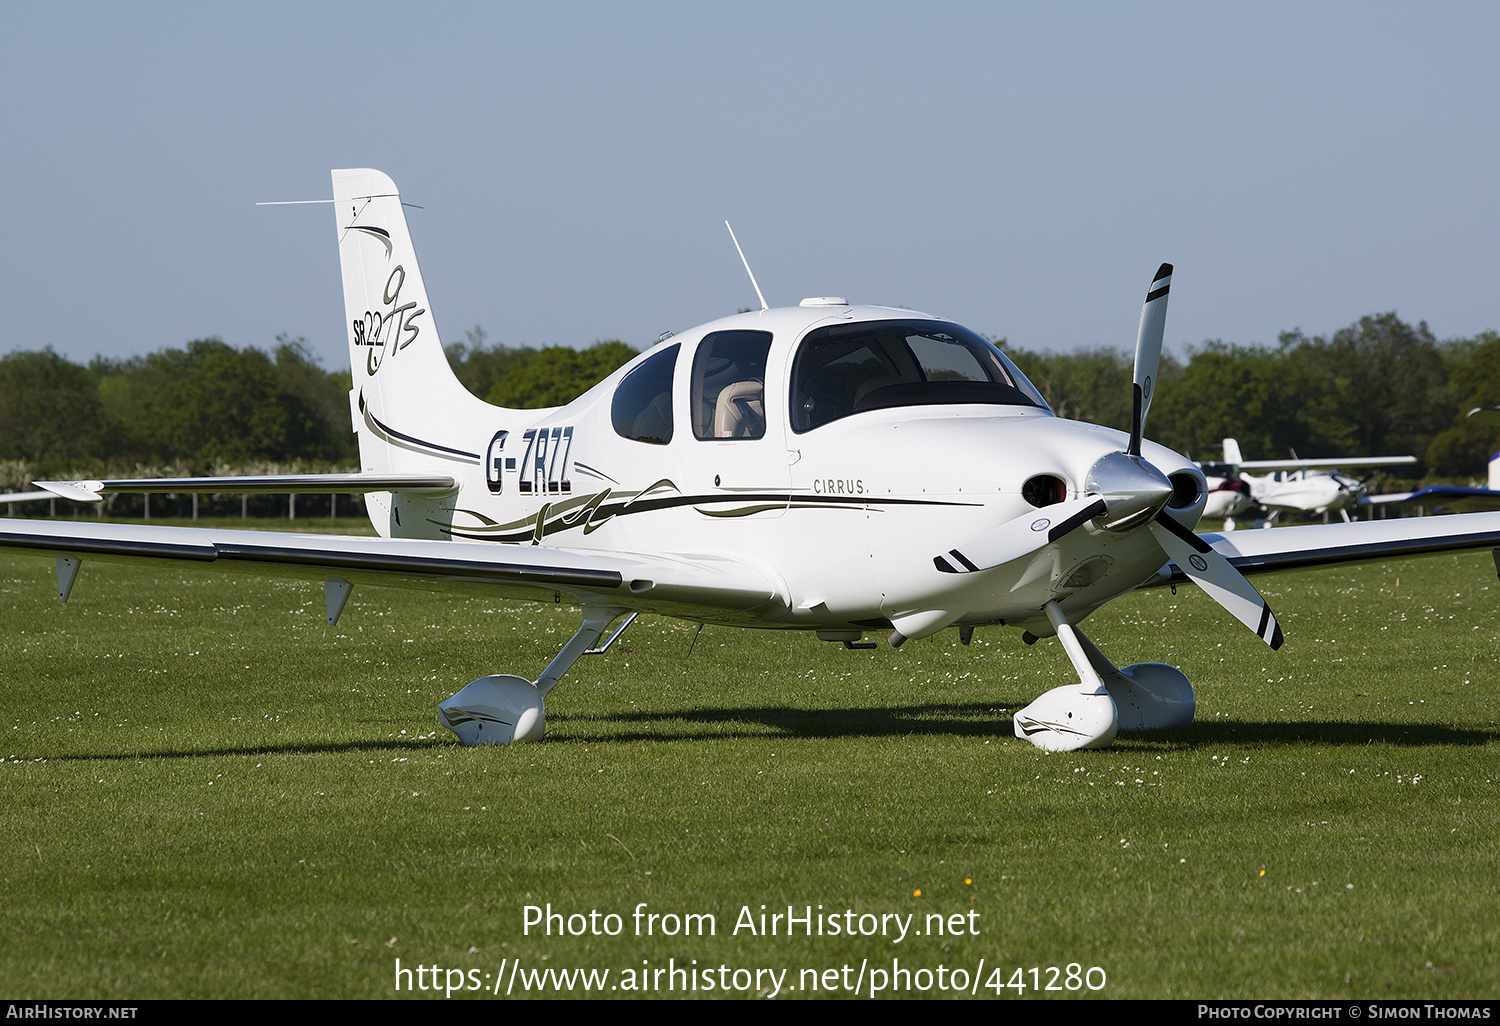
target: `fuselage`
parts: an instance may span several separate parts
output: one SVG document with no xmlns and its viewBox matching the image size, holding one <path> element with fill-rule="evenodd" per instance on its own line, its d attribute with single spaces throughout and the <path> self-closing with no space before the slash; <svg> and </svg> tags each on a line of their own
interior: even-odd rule
<svg viewBox="0 0 1500 1026">
<path fill-rule="evenodd" d="M 779 587 L 776 602 L 732 619 L 766 626 L 844 631 L 882 628 L 899 618 L 932 611 L 933 622 L 1033 624 L 1049 599 L 1080 615 L 1153 576 L 1166 560 L 1145 529 L 1112 532 L 1091 525 L 1015 563 L 960 577 L 936 571 L 933 557 L 1013 519 L 1085 494 L 1091 467 L 1129 441 L 1122 432 L 1056 418 L 1033 386 L 992 346 L 957 325 L 911 311 L 837 304 L 780 309 L 737 315 L 667 338 L 565 407 L 536 411 L 485 408 L 483 416 L 448 417 L 441 438 L 405 437 L 413 459 L 443 453 L 460 484 L 456 496 L 403 496 L 389 510 L 374 509 L 392 535 L 734 559 L 757 568 Z M 1166 476 L 1192 483 L 1168 513 L 1191 529 L 1206 497 L 1201 472 L 1186 458 L 1148 441 L 1142 455 Z"/>
<path fill-rule="evenodd" d="M 1323 470 L 1295 470 L 1277 472 L 1259 477 L 1244 475 L 1255 501 L 1264 506 L 1297 510 L 1312 513 L 1321 513 L 1349 508 L 1356 503 L 1365 490 L 1360 482 L 1333 471 Z"/>
<path fill-rule="evenodd" d="M 1254 504 L 1249 483 L 1237 475 L 1228 472 L 1216 474 L 1205 469 L 1206 482 L 1208 493 L 1203 516 L 1210 519 L 1220 519 L 1237 516 Z"/>
</svg>

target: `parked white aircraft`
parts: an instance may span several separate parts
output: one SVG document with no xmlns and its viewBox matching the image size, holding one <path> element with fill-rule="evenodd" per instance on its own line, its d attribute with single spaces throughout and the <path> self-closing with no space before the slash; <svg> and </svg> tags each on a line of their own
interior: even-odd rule
<svg viewBox="0 0 1500 1026">
<path fill-rule="evenodd" d="M 1223 439 L 1223 463 L 1199 464 L 1208 479 L 1210 494 L 1204 517 L 1232 518 L 1257 504 L 1273 511 L 1288 510 L 1317 514 L 1338 511 L 1346 522 L 1350 519 L 1348 511 L 1365 497 L 1367 489 L 1364 482 L 1339 473 L 1340 468 L 1410 465 L 1417 463 L 1415 456 L 1363 457 L 1245 461 L 1236 439 Z M 1246 470 L 1265 470 L 1271 472 L 1261 476 L 1250 475 Z"/>
<path fill-rule="evenodd" d="M 1243 479 L 1233 467 L 1223 463 L 1200 463 L 1199 466 L 1205 476 L 1206 487 L 1208 492 L 1203 513 L 1203 519 L 1220 520 L 1229 520 L 1242 514 L 1255 504 L 1249 482 Z"/>
<path fill-rule="evenodd" d="M 1117 668 L 1075 626 L 1110 599 L 1143 584 L 1190 578 L 1275 649 L 1283 633 L 1244 572 L 1500 544 L 1500 513 L 1200 536 L 1192 532 L 1206 501 L 1204 476 L 1193 462 L 1143 438 L 1160 351 L 1172 268 L 1163 264 L 1149 287 L 1138 328 L 1132 434 L 1056 418 L 1041 395 L 996 348 L 969 330 L 934 316 L 825 298 L 725 318 L 666 339 L 563 408 L 511 411 L 486 405 L 458 384 L 443 354 L 395 185 L 377 170 L 332 172 L 353 373 L 350 408 L 363 462 L 360 474 L 289 478 L 55 482 L 45 488 L 87 501 L 106 491 L 364 491 L 380 539 L 11 519 L 0 524 L 0 544 L 55 554 L 60 599 L 67 600 L 82 559 L 154 559 L 245 572 L 324 579 L 329 623 L 336 622 L 354 584 L 391 584 L 576 604 L 583 625 L 540 676 L 482 676 L 439 705 L 440 722 L 468 744 L 541 738 L 546 694 L 616 618 L 639 611 L 751 628 L 812 630 L 825 640 L 853 645 L 869 630 L 888 631 L 892 646 L 957 625 L 963 640 L 980 624 L 1017 627 L 1028 641 L 1057 634 L 1079 680 L 1050 690 L 1014 716 L 1014 733 L 1048 749 L 1104 747 L 1118 731 L 1184 725 L 1193 719 L 1194 691 L 1180 670 L 1157 662 Z"/>
</svg>

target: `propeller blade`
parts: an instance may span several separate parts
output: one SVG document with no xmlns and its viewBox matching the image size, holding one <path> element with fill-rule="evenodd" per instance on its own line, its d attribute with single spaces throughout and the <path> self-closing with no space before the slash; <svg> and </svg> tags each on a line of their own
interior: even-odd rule
<svg viewBox="0 0 1500 1026">
<path fill-rule="evenodd" d="M 1130 444 L 1128 452 L 1132 455 L 1140 456 L 1145 419 L 1153 396 L 1163 340 L 1166 310 L 1173 265 L 1164 262 L 1157 272 L 1148 290 L 1141 314 L 1134 366 L 1133 400 Z"/>
<path fill-rule="evenodd" d="M 1284 640 L 1282 630 L 1264 599 L 1249 581 L 1224 558 L 1193 532 L 1163 514 L 1151 522 L 1150 528 L 1158 543 L 1175 564 L 1216 601 L 1239 620 L 1258 634 L 1273 650 L 1280 648 Z"/>
<path fill-rule="evenodd" d="M 939 571 L 952 574 L 971 573 L 989 569 L 1025 556 L 1060 538 L 1107 511 L 1105 501 L 1095 495 L 1041 508 L 1005 523 L 942 555 L 934 557 L 934 564 Z"/>
</svg>

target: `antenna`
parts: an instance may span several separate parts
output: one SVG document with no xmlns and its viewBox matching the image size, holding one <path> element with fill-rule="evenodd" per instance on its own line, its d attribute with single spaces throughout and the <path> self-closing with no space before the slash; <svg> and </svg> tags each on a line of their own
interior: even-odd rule
<svg viewBox="0 0 1500 1026">
<path fill-rule="evenodd" d="M 768 310 L 768 306 L 752 271 L 729 222 L 726 219 L 725 223 L 750 279 L 760 301 L 762 311 Z"/>
</svg>

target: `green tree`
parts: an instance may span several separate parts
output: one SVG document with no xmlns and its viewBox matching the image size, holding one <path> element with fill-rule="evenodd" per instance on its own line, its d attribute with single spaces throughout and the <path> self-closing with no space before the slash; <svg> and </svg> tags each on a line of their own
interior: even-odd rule
<svg viewBox="0 0 1500 1026">
<path fill-rule="evenodd" d="M 477 325 L 467 331 L 465 341 L 446 345 L 445 352 L 456 376 L 469 391 L 491 403 L 512 408 L 540 408 L 563 405 L 580 395 L 637 354 L 636 350 L 619 341 L 604 341 L 582 350 L 559 345 L 539 350 L 531 347 L 508 347 L 502 344 L 488 344 L 485 330 Z"/>
<path fill-rule="evenodd" d="M 112 455 L 148 463 L 187 458 L 200 466 L 219 461 L 283 460 L 316 455 L 320 438 L 327 440 L 326 420 L 315 404 L 282 386 L 281 374 L 305 378 L 309 362 L 287 343 L 281 368 L 263 351 L 250 347 L 239 351 L 216 338 L 192 341 L 185 349 L 170 348 L 122 362 L 96 360 L 92 366 L 99 378 L 99 399 L 121 445 Z"/>
<path fill-rule="evenodd" d="M 548 347 L 537 351 L 535 357 L 524 364 L 509 371 L 488 393 L 487 400 L 493 404 L 515 408 L 540 408 L 564 405 L 606 377 L 638 353 L 621 341 L 604 341 L 582 350 L 559 346 Z"/>
<path fill-rule="evenodd" d="M 1108 347 L 1068 354 L 1036 352 L 1009 348 L 1003 339 L 996 342 L 1042 393 L 1058 416 L 1128 431 L 1133 411 L 1134 356 Z M 1157 397 L 1170 390 L 1181 372 L 1181 365 L 1169 354 L 1163 353 L 1158 372 Z M 1154 400 L 1146 433 L 1153 438 L 1158 436 L 1158 405 Z"/>
<path fill-rule="evenodd" d="M 297 451 L 286 454 L 292 458 L 321 459 L 336 462 L 357 459 L 357 446 L 351 423 L 349 399 L 352 377 L 349 372 L 331 373 L 323 369 L 302 338 L 291 339 L 284 334 L 277 336 L 277 345 L 273 352 L 277 385 L 280 391 L 292 400 L 288 413 L 298 421 L 294 433 L 301 441 Z"/>
<path fill-rule="evenodd" d="M 1426 453 L 1427 464 L 1433 474 L 1448 477 L 1485 476 L 1490 453 L 1495 451 L 1500 434 L 1495 428 L 1475 424 L 1468 416 L 1469 411 L 1476 408 L 1500 405 L 1500 334 L 1490 331 L 1470 340 L 1462 340 L 1443 347 L 1448 374 L 1447 402 L 1450 418 L 1448 426 L 1435 436 Z"/>
<path fill-rule="evenodd" d="M 1328 453 L 1347 446 L 1350 437 L 1325 420 L 1330 393 L 1326 376 L 1310 365 L 1294 347 L 1284 345 L 1278 349 L 1236 346 L 1215 340 L 1192 352 L 1188 364 L 1169 386 L 1162 388 L 1153 404 L 1148 434 L 1174 449 L 1207 461 L 1220 458 L 1222 438 L 1235 437 L 1250 458 L 1274 458 L 1295 449 L 1304 455 Z"/>
<path fill-rule="evenodd" d="M 1333 430 L 1348 430 L 1350 439 L 1347 455 L 1424 455 L 1435 437 L 1451 422 L 1451 408 L 1445 403 L 1446 371 L 1439 345 L 1424 321 L 1414 327 L 1403 322 L 1393 313 L 1367 316 L 1329 337 L 1306 338 L 1300 331 L 1282 335 L 1282 348 L 1289 348 L 1325 377 L 1333 399 L 1333 408 L 1319 414 Z"/>
<path fill-rule="evenodd" d="M 501 344 L 487 345 L 485 329 L 477 325 L 466 332 L 466 341 L 446 345 L 445 352 L 458 380 L 473 394 L 482 398 L 487 397 L 507 375 L 523 367 L 536 357 L 538 351 L 531 347 L 512 348 Z"/>
<path fill-rule="evenodd" d="M 37 465 L 39 470 L 61 469 L 73 463 L 102 455 L 104 432 L 96 381 L 87 369 L 69 361 L 49 348 L 43 350 L 14 352 L 0 358 L 0 459 L 26 459 Z"/>
</svg>

